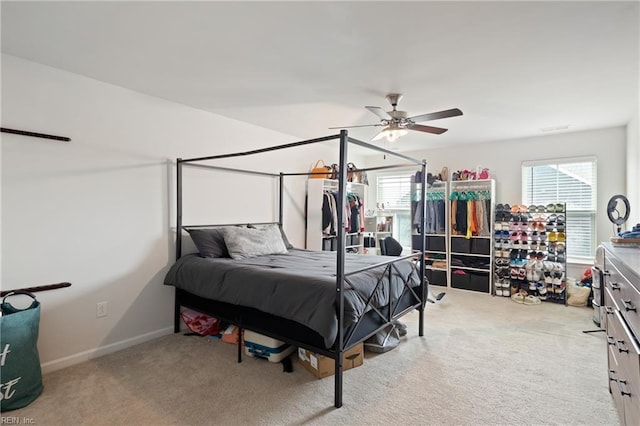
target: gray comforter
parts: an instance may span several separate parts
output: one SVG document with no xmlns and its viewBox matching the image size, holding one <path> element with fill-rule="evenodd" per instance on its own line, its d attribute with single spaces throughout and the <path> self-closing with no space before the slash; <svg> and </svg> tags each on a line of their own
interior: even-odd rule
<svg viewBox="0 0 640 426">
<path fill-rule="evenodd" d="M 268 255 L 238 260 L 227 258 L 203 258 L 195 254 L 183 256 L 168 271 L 164 283 L 187 291 L 198 296 L 228 303 L 250 307 L 303 324 L 316 331 L 324 338 L 326 347 L 331 347 L 335 341 L 338 323 L 335 305 L 336 291 L 336 252 L 324 252 L 290 249 L 288 254 Z M 355 322 L 365 311 L 367 302 L 385 268 L 380 267 L 348 277 L 355 290 L 345 283 L 345 298 L 344 315 L 346 327 Z M 421 282 L 409 259 L 394 263 L 391 291 L 394 300 L 401 294 L 404 280 L 409 280 L 414 287 Z M 345 273 L 384 261 L 389 261 L 390 257 L 347 254 L 345 261 Z M 373 297 L 374 306 L 384 306 L 389 303 L 388 274 L 384 274 L 384 282 Z"/>
</svg>

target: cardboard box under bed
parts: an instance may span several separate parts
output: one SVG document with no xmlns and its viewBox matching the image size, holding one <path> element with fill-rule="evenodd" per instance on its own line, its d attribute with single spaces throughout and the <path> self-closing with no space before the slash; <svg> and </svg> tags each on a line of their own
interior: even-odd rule
<svg viewBox="0 0 640 426">
<path fill-rule="evenodd" d="M 302 365 L 310 372 L 318 378 L 324 378 L 334 375 L 335 371 L 335 359 L 298 347 L 298 362 Z M 343 357 L 342 362 L 344 371 L 363 365 L 364 360 L 364 347 L 363 343 L 359 343 L 343 353 Z"/>
</svg>

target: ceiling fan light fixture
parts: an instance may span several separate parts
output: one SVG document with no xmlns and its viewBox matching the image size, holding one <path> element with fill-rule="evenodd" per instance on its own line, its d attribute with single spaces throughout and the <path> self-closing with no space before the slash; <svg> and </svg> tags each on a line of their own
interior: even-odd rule
<svg viewBox="0 0 640 426">
<path fill-rule="evenodd" d="M 399 126 L 395 123 L 391 123 L 386 127 L 372 139 L 373 141 L 381 139 L 385 136 L 388 142 L 394 142 L 401 137 L 408 133 L 407 129 Z"/>
<path fill-rule="evenodd" d="M 402 136 L 406 135 L 409 132 L 405 129 L 403 128 L 399 128 L 393 129 L 391 128 L 384 131 L 386 137 L 389 142 L 393 142 L 395 141 Z"/>
</svg>

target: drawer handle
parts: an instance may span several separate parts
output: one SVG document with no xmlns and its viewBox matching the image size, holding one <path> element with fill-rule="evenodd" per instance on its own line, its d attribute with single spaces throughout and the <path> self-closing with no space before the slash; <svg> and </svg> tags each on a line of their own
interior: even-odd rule
<svg viewBox="0 0 640 426">
<path fill-rule="evenodd" d="M 607 339 L 608 345 L 615 345 L 615 339 L 611 336 L 607 335 L 606 337 Z M 615 372 L 612 370 L 610 370 L 611 373 Z"/>
<path fill-rule="evenodd" d="M 613 313 L 614 315 L 614 311 L 612 307 L 610 306 L 605 306 L 605 310 L 606 314 L 612 315 Z"/>
<path fill-rule="evenodd" d="M 620 353 L 624 352 L 629 353 L 629 352 L 628 348 L 622 347 L 621 348 L 620 344 L 624 344 L 624 340 L 617 340 L 616 342 L 615 340 L 615 345 L 617 349 L 618 349 Z"/>
<path fill-rule="evenodd" d="M 620 290 L 621 287 L 620 286 L 617 282 L 611 282 L 610 284 L 612 288 L 612 290 Z"/>
<path fill-rule="evenodd" d="M 626 300 L 622 299 L 622 302 L 626 311 L 636 311 L 636 307 L 632 304 L 630 299 L 628 300 Z"/>
<path fill-rule="evenodd" d="M 618 388 L 622 396 L 631 396 L 631 393 L 629 392 L 625 392 L 622 387 L 621 383 L 623 383 L 626 385 L 627 382 L 624 380 L 617 379 L 614 381 L 616 381 Z"/>
<path fill-rule="evenodd" d="M 610 274 L 611 273 L 607 270 L 604 270 L 603 273 L 604 276 L 609 276 Z"/>
<path fill-rule="evenodd" d="M 612 381 L 617 381 L 617 380 L 614 376 L 613 378 L 613 374 L 615 374 L 615 370 L 609 370 L 609 380 Z"/>
</svg>

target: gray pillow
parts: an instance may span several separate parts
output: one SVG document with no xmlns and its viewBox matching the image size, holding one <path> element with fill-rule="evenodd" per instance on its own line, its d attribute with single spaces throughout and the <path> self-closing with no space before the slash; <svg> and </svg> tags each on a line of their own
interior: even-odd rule
<svg viewBox="0 0 640 426">
<path fill-rule="evenodd" d="M 187 229 L 194 243 L 198 249 L 202 257 L 216 258 L 225 257 L 230 257 L 229 253 L 225 244 L 224 237 L 222 232 L 223 228 L 204 228 L 202 229 Z"/>
<path fill-rule="evenodd" d="M 283 240 L 279 227 L 271 225 L 259 228 L 237 228 L 233 227 L 223 228 L 224 241 L 231 259 L 241 259 L 245 258 L 271 254 L 283 254 L 287 253 L 287 249 Z"/>
<path fill-rule="evenodd" d="M 287 237 L 283 227 L 277 224 L 263 225 L 258 225 L 248 224 L 247 227 L 252 228 L 263 229 L 266 227 L 274 226 L 278 228 L 281 234 L 284 243 L 287 249 L 293 248 L 293 246 L 289 241 Z"/>
</svg>

